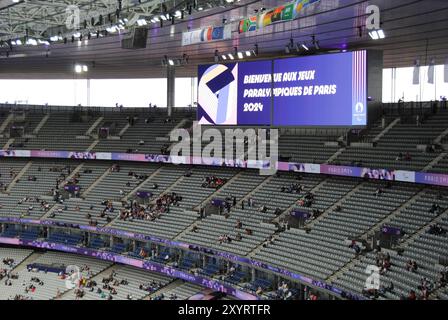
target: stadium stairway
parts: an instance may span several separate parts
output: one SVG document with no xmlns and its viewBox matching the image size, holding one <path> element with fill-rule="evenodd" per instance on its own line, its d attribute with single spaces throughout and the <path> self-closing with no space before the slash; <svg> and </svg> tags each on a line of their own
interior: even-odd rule
<svg viewBox="0 0 448 320">
<path fill-rule="evenodd" d="M 118 137 L 122 137 L 127 131 L 131 125 L 129 124 L 131 123 L 127 123 L 120 131 L 118 134 Z"/>
<path fill-rule="evenodd" d="M 63 188 L 64 184 L 69 181 L 78 173 L 79 173 L 84 166 L 84 163 L 80 163 L 79 165 L 75 167 L 76 168 L 71 171 L 70 175 L 67 176 L 66 179 L 59 184 L 59 188 Z"/>
<path fill-rule="evenodd" d="M 5 144 L 2 148 L 2 150 L 7 150 L 9 149 L 11 144 L 14 143 L 15 139 L 13 138 L 9 138 Z"/>
<path fill-rule="evenodd" d="M 434 143 L 438 144 L 441 143 L 442 143 L 443 139 L 448 136 L 448 129 L 447 129 L 441 133 L 434 141 Z"/>
<path fill-rule="evenodd" d="M 86 150 L 86 152 L 90 152 L 91 151 L 99 144 L 99 140 L 97 139 L 93 141 Z"/>
<path fill-rule="evenodd" d="M 43 253 L 35 252 L 31 252 L 31 254 L 26 257 L 23 261 L 12 269 L 13 272 L 17 272 L 23 270 L 25 270 L 27 265 L 32 263 L 38 259 L 43 255 Z"/>
<path fill-rule="evenodd" d="M 434 159 L 426 166 L 424 167 L 422 171 L 426 172 L 431 171 L 432 168 L 441 162 L 448 154 L 447 152 L 444 152 L 440 154 Z"/>
<path fill-rule="evenodd" d="M 265 242 L 262 242 L 250 252 L 249 252 L 247 256 L 250 258 L 254 258 L 262 249 Z M 274 242 L 279 238 L 280 234 L 278 233 L 274 233 L 272 236 L 272 241 Z"/>
<path fill-rule="evenodd" d="M 49 119 L 50 118 L 50 114 L 46 114 L 40 121 L 37 125 L 33 131 L 33 135 L 37 135 L 41 129 L 46 123 Z"/>
<path fill-rule="evenodd" d="M 380 221 L 369 230 L 359 236 L 360 238 L 365 239 L 372 235 L 384 225 L 391 221 L 391 220 L 399 214 L 404 210 L 410 207 L 426 193 L 426 189 L 422 188 L 421 190 L 417 192 L 414 196 L 393 211 L 382 220 Z"/>
<path fill-rule="evenodd" d="M 420 228 L 412 235 L 400 244 L 397 248 L 398 249 L 406 249 L 411 243 L 428 230 L 430 226 L 438 223 L 444 219 L 448 214 L 448 209 L 446 209 L 446 210 L 439 214 Z"/>
<path fill-rule="evenodd" d="M 159 168 L 149 175 L 147 179 L 145 179 L 142 183 L 138 185 L 133 189 L 125 196 L 122 199 L 122 201 L 128 201 L 130 197 L 131 197 L 139 190 L 140 190 L 146 186 L 146 184 L 150 183 L 155 176 L 159 175 L 162 169 L 162 167 L 159 167 Z"/>
<path fill-rule="evenodd" d="M 185 118 L 181 119 L 178 123 L 172 130 L 181 129 L 179 128 L 184 128 L 184 126 L 188 125 L 191 121 L 192 120 L 188 118 Z M 170 132 L 165 135 L 169 137 L 170 137 L 170 133 L 172 132 Z"/>
<path fill-rule="evenodd" d="M 150 204 L 154 204 L 158 200 L 157 199 L 166 194 L 172 192 L 170 191 L 174 189 L 184 180 L 185 176 L 179 176 L 174 182 L 167 186 L 167 188 L 156 195 L 153 198 L 150 202 Z M 145 180 L 145 184 L 151 181 L 156 177 L 160 175 L 162 171 L 162 167 L 160 167 L 152 174 L 151 174 L 149 178 Z M 117 223 L 118 223 L 122 222 L 121 221 L 118 214 L 116 217 L 112 219 L 109 223 L 105 224 L 105 227 L 110 227 Z M 132 191 L 137 192 L 137 190 L 142 188 L 144 184 L 142 183 L 137 186 L 137 187 Z M 129 198 L 129 194 L 125 197 Z"/>
<path fill-rule="evenodd" d="M 277 222 L 277 223 L 297 206 L 296 202 L 295 201 L 292 205 L 285 210 L 284 209 L 283 213 L 271 221 L 273 222 Z M 309 191 L 312 193 L 314 193 L 320 189 L 328 180 L 329 179 L 324 179 L 313 188 Z"/>
<path fill-rule="evenodd" d="M 8 116 L 3 122 L 0 126 L 0 134 L 3 133 L 10 123 L 14 118 L 14 114 L 10 113 Z"/>
<path fill-rule="evenodd" d="M 17 182 L 19 180 L 20 180 L 32 165 L 33 163 L 33 161 L 28 161 L 27 163 L 21 170 L 17 175 L 11 182 L 8 186 L 6 190 L 6 193 L 9 193 L 14 186 Z"/>
<path fill-rule="evenodd" d="M 162 294 L 165 294 L 178 287 L 182 285 L 185 282 L 181 279 L 176 279 L 165 286 L 154 292 L 148 295 L 144 298 L 141 300 L 150 300 L 153 298 Z"/>
<path fill-rule="evenodd" d="M 157 197 L 153 197 L 155 198 L 149 203 L 154 204 L 155 204 L 158 197 L 162 197 L 162 196 L 167 194 L 169 193 L 179 185 L 183 181 L 185 177 L 184 176 L 180 176 L 179 178 L 166 189 Z"/>
<path fill-rule="evenodd" d="M 327 164 L 331 163 L 338 158 L 339 155 L 343 153 L 346 149 L 345 147 L 338 149 L 333 155 L 324 162 L 324 164 Z"/>
<path fill-rule="evenodd" d="M 331 207 L 327 208 L 324 212 L 315 219 L 309 222 L 306 226 L 306 228 L 311 228 L 318 222 L 324 219 L 339 206 L 341 205 L 349 198 L 359 190 L 362 188 L 363 184 L 362 182 L 359 182 L 354 188 L 347 193 L 341 198 L 340 198 L 338 202 L 334 203 Z"/>
<path fill-rule="evenodd" d="M 111 167 L 108 167 L 101 176 L 96 179 L 81 195 L 82 198 L 84 198 L 104 179 L 109 175 Z"/>
<path fill-rule="evenodd" d="M 89 127 L 85 133 L 85 136 L 92 136 L 92 134 L 95 129 L 99 124 L 103 122 L 104 118 L 103 116 L 99 116 L 101 117 L 97 118 L 95 122 Z"/>
<path fill-rule="evenodd" d="M 339 269 L 334 272 L 329 276 L 325 279 L 326 282 L 331 284 L 332 283 L 342 275 L 349 271 L 358 263 L 359 263 L 360 259 L 365 256 L 365 253 L 361 253 L 357 256 L 355 256 Z"/>
<path fill-rule="evenodd" d="M 247 202 L 249 198 L 253 197 L 259 191 L 264 187 L 269 184 L 269 182 L 273 180 L 275 176 L 276 175 L 271 175 L 266 178 L 253 189 L 248 193 L 242 199 L 238 201 L 236 207 L 240 206 L 243 201 L 245 201 Z"/>
<path fill-rule="evenodd" d="M 194 210 L 198 210 L 208 203 L 214 198 L 219 197 L 219 196 L 222 192 L 221 188 L 219 189 L 218 189 L 208 197 L 202 201 L 199 205 L 194 208 Z M 244 171 L 242 170 L 228 180 L 225 185 L 227 185 L 227 186 L 233 183 L 240 177 L 241 177 Z"/>
<path fill-rule="evenodd" d="M 395 125 L 399 123 L 401 119 L 400 118 L 396 118 L 377 135 L 373 138 L 372 142 L 377 142 L 392 129 Z"/>
<path fill-rule="evenodd" d="M 102 277 L 106 277 L 110 275 L 111 273 L 112 272 L 117 270 L 121 266 L 117 265 L 111 265 L 102 271 L 91 278 L 88 280 L 93 280 L 97 282 L 100 287 Z M 55 296 L 52 300 L 65 300 L 64 298 L 69 295 L 74 293 L 75 289 L 75 288 L 62 292 L 59 298 Z"/>
</svg>

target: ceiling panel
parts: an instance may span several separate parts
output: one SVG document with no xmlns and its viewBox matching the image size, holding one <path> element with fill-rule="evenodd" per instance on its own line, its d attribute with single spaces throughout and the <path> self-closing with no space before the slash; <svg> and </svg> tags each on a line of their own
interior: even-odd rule
<svg viewBox="0 0 448 320">
<path fill-rule="evenodd" d="M 164 56 L 177 57 L 187 54 L 189 58 L 189 65 L 176 69 L 178 76 L 195 76 L 197 64 L 213 62 L 215 49 L 222 53 L 232 52 L 235 46 L 242 50 L 252 49 L 257 43 L 261 58 L 282 54 L 291 37 L 295 42 L 310 44 L 313 34 L 319 42 L 320 48 L 331 49 L 347 47 L 353 49 L 367 49 L 384 50 L 384 67 L 400 67 L 413 65 L 415 59 L 420 59 L 423 63 L 434 58 L 437 63 L 444 63 L 448 56 L 448 1 L 444 0 L 321 0 L 319 4 L 309 7 L 300 19 L 267 27 L 260 31 L 237 34 L 237 20 L 242 17 L 254 14 L 255 9 L 274 7 L 285 1 L 241 1 L 230 7 L 220 7 L 187 17 L 184 21 L 162 27 L 151 25 L 146 49 L 134 50 L 121 49 L 120 43 L 122 36 L 112 36 L 88 41 L 51 45 L 48 49 L 42 46 L 34 47 L 15 47 L 6 59 L 6 48 L 0 49 L 0 77 L 5 78 L 35 78 L 42 77 L 49 78 L 74 77 L 73 64 L 80 62 L 90 63 L 95 66 L 89 70 L 89 78 L 164 77 L 165 71 L 160 62 Z M 233 31 L 231 40 L 181 47 L 181 33 L 189 28 L 220 24 L 223 18 L 233 22 Z M 378 41 L 371 40 L 363 26 L 365 22 L 365 7 L 370 4 L 376 4 L 382 9 L 382 27 L 388 38 Z"/>
</svg>

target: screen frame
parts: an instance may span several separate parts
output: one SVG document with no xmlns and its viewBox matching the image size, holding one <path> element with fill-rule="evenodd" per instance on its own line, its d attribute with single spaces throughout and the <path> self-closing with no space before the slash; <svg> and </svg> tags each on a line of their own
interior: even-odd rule
<svg viewBox="0 0 448 320">
<path fill-rule="evenodd" d="M 301 55 L 295 55 L 275 57 L 268 59 L 264 58 L 247 60 L 240 60 L 224 61 L 202 65 L 198 65 L 197 80 L 199 84 L 199 67 L 210 66 L 216 64 L 228 65 L 233 63 L 246 62 L 258 62 L 271 61 L 271 75 L 273 78 L 275 61 L 278 60 L 284 60 L 298 58 L 303 58 L 317 56 L 337 55 L 347 53 L 361 52 L 362 51 L 366 52 L 366 69 L 365 71 L 366 77 L 365 81 L 366 85 L 366 125 L 273 125 L 274 105 L 274 97 L 272 94 L 271 97 L 270 112 L 271 110 L 270 124 L 262 125 L 264 124 L 240 124 L 230 125 L 208 124 L 201 124 L 201 127 L 210 128 L 220 128 L 224 129 L 229 128 L 233 129 L 237 127 L 248 128 L 262 128 L 279 129 L 283 128 L 294 129 L 316 129 L 320 128 L 325 129 L 366 129 L 369 125 L 369 107 L 371 103 L 368 98 L 369 94 L 368 90 L 369 86 L 368 68 L 369 54 L 369 50 L 363 49 L 362 50 L 358 50 L 335 52 L 328 52 L 315 54 Z M 198 116 L 199 116 L 199 102 L 197 104 L 196 117 L 195 121 L 199 121 Z M 199 100 L 199 85 L 197 86 L 197 99 Z M 274 89 L 274 81 L 271 81 L 271 88 Z"/>
</svg>

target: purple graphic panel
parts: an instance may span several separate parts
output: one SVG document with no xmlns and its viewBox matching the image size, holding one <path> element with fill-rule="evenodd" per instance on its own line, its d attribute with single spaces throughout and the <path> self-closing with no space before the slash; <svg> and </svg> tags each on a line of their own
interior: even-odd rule
<svg viewBox="0 0 448 320">
<path fill-rule="evenodd" d="M 435 185 L 442 186 L 448 186 L 448 175 L 446 174 L 441 174 L 422 172 L 416 172 L 415 175 L 415 182 L 418 183 Z"/>
<path fill-rule="evenodd" d="M 274 61 L 274 89 L 273 126 L 341 126 L 366 125 L 367 116 L 366 99 L 366 51 L 333 54 L 285 59 L 278 59 Z"/>
</svg>

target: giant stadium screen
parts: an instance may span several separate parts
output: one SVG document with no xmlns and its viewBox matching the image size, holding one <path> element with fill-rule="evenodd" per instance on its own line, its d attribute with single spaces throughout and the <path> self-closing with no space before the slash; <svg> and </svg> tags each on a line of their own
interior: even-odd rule
<svg viewBox="0 0 448 320">
<path fill-rule="evenodd" d="M 312 126 L 365 126 L 367 121 L 367 73 L 366 69 L 367 51 L 355 51 L 335 54 L 245 62 L 236 62 L 224 64 L 202 65 L 198 66 L 198 106 L 197 119 L 200 124 L 209 125 Z"/>
</svg>

